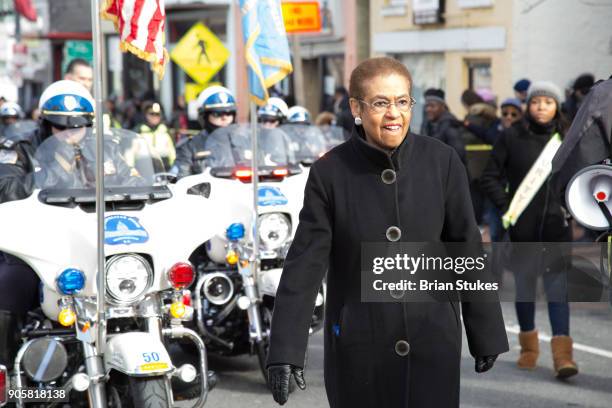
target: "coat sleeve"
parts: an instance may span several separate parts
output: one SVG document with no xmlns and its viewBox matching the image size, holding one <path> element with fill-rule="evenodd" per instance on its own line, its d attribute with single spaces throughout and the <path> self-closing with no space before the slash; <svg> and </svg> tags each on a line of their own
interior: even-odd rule
<svg viewBox="0 0 612 408">
<path fill-rule="evenodd" d="M 497 355 L 509 350 L 508 342 L 500 304 L 496 295 L 482 295 L 487 297 L 486 301 L 470 302 L 464 301 L 461 305 L 463 319 L 470 352 L 474 357 L 481 356 Z M 476 223 L 470 196 L 468 181 L 462 164 L 454 153 L 451 155 L 447 180 L 444 230 L 443 228 L 443 242 L 455 242 L 480 243 L 481 237 Z"/>
<path fill-rule="evenodd" d="M 510 203 L 510 198 L 505 187 L 506 181 L 506 166 L 508 154 L 507 133 L 504 131 L 495 144 L 491 153 L 489 160 L 481 177 L 481 186 L 486 195 L 491 199 L 495 206 L 503 212 L 507 209 Z"/>
<path fill-rule="evenodd" d="M 30 196 L 34 188 L 33 169 L 33 165 L 31 159 L 33 152 L 29 144 L 19 144 L 10 152 L 15 152 L 18 158 L 17 162 L 13 164 L 5 163 L 0 163 L 0 203 L 24 199 Z"/>
<path fill-rule="evenodd" d="M 316 296 L 328 266 L 332 239 L 332 224 L 331 209 L 315 164 L 311 169 L 305 189 L 304 204 L 299 216 L 299 225 L 285 262 L 282 275 L 276 296 L 272 322 L 270 347 L 267 364 L 289 364 L 303 368 L 309 333 L 309 329 Z"/>
<path fill-rule="evenodd" d="M 193 152 L 191 148 L 191 140 L 188 139 L 183 142 L 178 144 L 176 148 L 176 159 L 175 159 L 172 172 L 176 173 L 178 178 L 186 177 L 192 174 Z"/>
<path fill-rule="evenodd" d="M 462 163 L 465 164 L 467 163 L 465 144 L 458 126 L 454 126 L 449 124 L 444 133 L 445 137 L 444 138 L 446 143 L 455 149 Z"/>
</svg>

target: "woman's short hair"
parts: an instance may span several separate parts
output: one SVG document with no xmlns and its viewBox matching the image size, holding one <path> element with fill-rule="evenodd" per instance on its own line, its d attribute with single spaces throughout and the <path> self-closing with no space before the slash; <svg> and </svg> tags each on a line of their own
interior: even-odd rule
<svg viewBox="0 0 612 408">
<path fill-rule="evenodd" d="M 409 71 L 404 64 L 393 58 L 387 57 L 369 58 L 362 62 L 352 71 L 349 84 L 349 94 L 351 98 L 362 99 L 365 95 L 365 86 L 368 81 L 378 76 L 385 76 L 395 74 L 403 77 L 408 81 L 410 89 L 412 86 L 412 78 Z"/>
</svg>

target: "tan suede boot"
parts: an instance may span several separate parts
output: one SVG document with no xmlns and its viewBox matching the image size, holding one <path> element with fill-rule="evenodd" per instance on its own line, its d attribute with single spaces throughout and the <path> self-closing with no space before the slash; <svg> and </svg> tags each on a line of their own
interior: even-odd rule
<svg viewBox="0 0 612 408">
<path fill-rule="evenodd" d="M 573 360 L 573 342 L 571 336 L 554 336 L 551 340 L 551 345 L 554 367 L 556 378 L 567 378 L 577 374 L 578 370 L 577 364 Z"/>
<path fill-rule="evenodd" d="M 519 334 L 519 341 L 521 348 L 520 354 L 519 358 L 517 362 L 518 367 L 522 369 L 529 369 L 531 370 L 536 368 L 536 364 L 539 354 L 539 347 L 538 334 L 537 330 L 531 330 L 533 331 L 521 332 Z"/>
</svg>

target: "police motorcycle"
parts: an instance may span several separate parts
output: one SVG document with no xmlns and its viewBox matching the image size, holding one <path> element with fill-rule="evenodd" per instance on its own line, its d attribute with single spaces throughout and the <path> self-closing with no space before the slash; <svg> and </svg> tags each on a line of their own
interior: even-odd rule
<svg viewBox="0 0 612 408">
<path fill-rule="evenodd" d="M 71 407 L 172 407 L 174 402 L 172 382 L 190 383 L 199 378 L 200 392 L 194 406 L 204 406 L 209 389 L 208 376 L 198 376 L 197 372 L 208 373 L 206 347 L 199 335 L 184 325 L 193 317 L 189 287 L 195 279 L 195 271 L 187 260 L 192 250 L 225 224 L 220 217 L 193 217 L 192 214 L 222 214 L 221 209 L 200 194 L 178 194 L 157 175 L 161 161 L 140 136 L 132 132 L 114 129 L 105 134 L 104 168 L 106 285 L 104 310 L 97 310 L 97 254 L 95 196 L 95 136 L 90 128 L 67 129 L 48 138 L 36 150 L 36 167 L 32 175 L 36 188 L 29 198 L 0 204 L 0 222 L 5 233 L 0 234 L 0 249 L 26 262 L 40 278 L 40 308 L 31 312 L 21 332 L 22 344 L 14 360 L 14 371 L 8 375 L 9 382 L 0 385 L 16 392 L 18 407 L 38 389 L 38 396 L 51 397 L 43 406 L 56 406 L 59 397 Z M 174 365 L 166 345 L 178 340 L 191 342 L 198 352 L 197 368 L 190 364 Z M 23 225 L 24 213 L 28 216 L 29 224 Z"/>
<path fill-rule="evenodd" d="M 331 125 L 315 126 L 311 124 L 311 115 L 304 107 L 298 106 L 293 106 L 288 111 L 287 118 L 287 122 L 281 126 L 282 130 L 288 135 L 291 140 L 291 147 L 300 163 L 305 166 L 309 166 L 328 151 L 346 140 L 343 129 L 339 127 Z"/>
<path fill-rule="evenodd" d="M 207 343 L 209 351 L 221 355 L 257 354 L 263 376 L 267 378 L 265 365 L 274 299 L 281 275 L 283 263 L 295 232 L 308 170 L 297 161 L 287 134 L 278 128 L 258 128 L 258 177 L 256 229 L 254 225 L 252 170 L 251 127 L 236 124 L 216 130 L 207 137 L 203 150 L 197 154 L 204 158 L 204 173 L 183 178 L 177 184 L 191 185 L 205 183 L 210 186 L 210 199 L 224 203 L 225 212 L 233 220 L 221 232 L 205 243 L 199 252 L 192 255 L 199 276 L 193 289 L 195 324 Z M 324 300 L 323 288 L 317 299 L 317 306 L 313 313 L 311 333 L 322 327 Z M 259 242 L 258 253 L 255 257 L 255 229 Z"/>
</svg>

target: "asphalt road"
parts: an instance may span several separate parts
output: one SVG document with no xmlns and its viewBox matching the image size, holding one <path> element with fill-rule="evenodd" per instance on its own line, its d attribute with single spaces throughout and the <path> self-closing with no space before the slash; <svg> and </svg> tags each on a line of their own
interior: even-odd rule
<svg viewBox="0 0 612 408">
<path fill-rule="evenodd" d="M 612 408 L 612 310 L 608 304 L 572 303 L 571 331 L 576 345 L 575 357 L 580 369 L 579 375 L 566 381 L 556 380 L 553 375 L 549 341 L 545 336 L 550 332 L 545 304 L 538 304 L 536 321 L 542 334 L 539 367 L 534 371 L 526 372 L 516 369 L 515 362 L 518 355 L 517 324 L 513 303 L 502 303 L 511 349 L 499 358 L 493 370 L 484 374 L 475 374 L 473 368 L 473 361 L 464 343 L 462 369 L 461 406 L 467 408 L 515 407 L 520 408 L 550 408 L 571 407 Z M 210 366 L 219 374 L 219 383 L 209 396 L 206 406 L 227 408 L 252 407 L 277 407 L 263 383 L 256 357 L 221 358 L 210 356 Z M 323 343 L 322 334 L 318 333 L 311 338 L 309 345 L 309 364 L 306 371 L 307 390 L 294 392 L 285 407 L 304 408 L 328 407 L 323 382 Z M 190 405 L 183 402 L 178 406 L 185 407 Z"/>
</svg>

